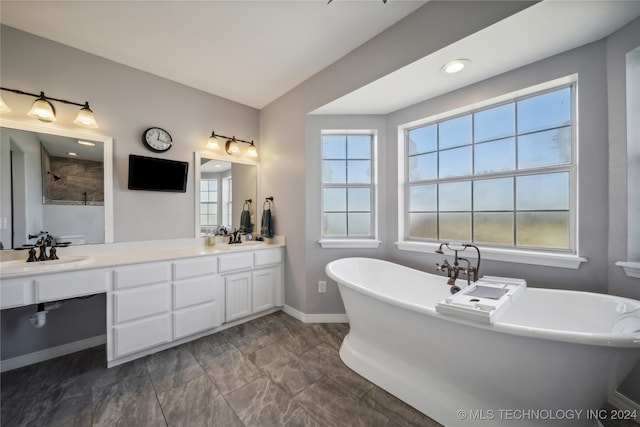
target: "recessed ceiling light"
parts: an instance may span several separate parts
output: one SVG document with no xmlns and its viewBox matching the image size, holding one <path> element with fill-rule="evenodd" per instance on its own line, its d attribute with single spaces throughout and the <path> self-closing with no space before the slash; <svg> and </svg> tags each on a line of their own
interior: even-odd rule
<svg viewBox="0 0 640 427">
<path fill-rule="evenodd" d="M 94 147 L 96 144 L 92 142 L 79 140 L 76 142 L 81 145 Z"/>
<path fill-rule="evenodd" d="M 73 152 L 68 152 L 68 155 L 73 156 L 77 156 L 77 153 Z"/>
<path fill-rule="evenodd" d="M 451 61 L 443 66 L 440 70 L 446 73 L 451 74 L 459 72 L 463 69 L 472 63 L 467 59 L 457 59 L 452 61 Z"/>
</svg>

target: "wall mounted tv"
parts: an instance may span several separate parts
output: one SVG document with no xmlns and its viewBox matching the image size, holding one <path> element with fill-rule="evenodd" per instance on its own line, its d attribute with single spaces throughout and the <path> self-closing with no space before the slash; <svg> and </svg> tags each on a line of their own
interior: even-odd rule
<svg viewBox="0 0 640 427">
<path fill-rule="evenodd" d="M 170 160 L 134 155 L 129 155 L 129 164 L 128 189 L 133 190 L 161 191 L 168 192 L 186 192 L 188 168 L 188 162 Z"/>
</svg>

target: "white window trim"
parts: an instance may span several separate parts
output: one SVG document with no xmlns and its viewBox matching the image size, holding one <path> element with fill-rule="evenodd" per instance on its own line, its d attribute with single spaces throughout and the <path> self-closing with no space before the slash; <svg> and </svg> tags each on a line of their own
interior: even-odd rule
<svg viewBox="0 0 640 427">
<path fill-rule="evenodd" d="M 322 239 L 318 241 L 318 242 L 323 249 L 356 249 L 361 248 L 365 249 L 370 248 L 377 248 L 381 245 L 381 241 L 376 239 Z"/>
<path fill-rule="evenodd" d="M 640 278 L 640 243 L 638 239 L 640 232 L 640 213 L 640 196 L 637 191 L 637 183 L 640 176 L 640 162 L 636 159 L 640 158 L 640 120 L 637 115 L 640 110 L 640 98 L 637 94 L 640 87 L 640 79 L 637 75 L 640 71 L 640 46 L 626 54 L 626 114 L 627 136 L 627 242 L 627 260 L 616 262 L 615 265 L 620 266 L 628 277 Z"/>
<path fill-rule="evenodd" d="M 588 259 L 577 255 L 571 254 L 544 252 L 528 250 L 517 250 L 482 246 L 478 246 L 481 252 L 482 260 L 488 260 L 535 265 L 573 269 L 578 269 L 583 262 L 588 262 Z M 433 242 L 400 241 L 395 243 L 399 250 L 427 253 L 433 253 L 439 248 L 440 244 Z M 470 258 L 475 258 L 471 254 Z"/>
<path fill-rule="evenodd" d="M 404 239 L 406 227 L 405 220 L 405 190 L 406 186 L 405 167 L 405 130 L 410 128 L 456 115 L 470 112 L 481 108 L 557 87 L 570 84 L 577 84 L 577 73 L 505 95 L 483 101 L 454 110 L 418 120 L 398 126 L 397 138 L 398 156 L 398 239 L 395 243 L 399 250 L 427 253 L 433 253 L 441 244 L 437 242 L 411 241 Z M 478 245 L 483 260 L 489 260 L 573 269 L 578 269 L 582 263 L 588 262 L 588 259 L 577 254 L 579 248 L 578 235 L 575 239 L 576 254 L 555 252 L 540 251 L 517 248 L 501 248 Z M 577 230 L 577 195 L 571 199 L 572 209 L 576 209 L 575 222 L 571 228 Z M 576 115 L 576 120 L 573 127 L 574 136 L 577 132 L 577 125 L 578 119 Z M 577 146 L 574 147 L 575 165 L 577 165 Z M 580 173 L 574 168 L 572 174 Z"/>
<path fill-rule="evenodd" d="M 377 130 L 373 129 L 323 129 L 320 135 L 351 135 L 368 134 L 372 136 L 372 153 L 373 157 L 372 162 L 373 175 L 372 180 L 372 188 L 374 201 L 372 210 L 374 222 L 373 227 L 373 236 L 370 238 L 321 238 L 318 242 L 322 249 L 363 249 L 378 248 L 382 242 L 378 238 L 379 211 L 378 176 L 378 139 Z M 322 177 L 320 180 L 320 193 L 321 200 L 320 207 L 321 211 L 320 232 L 321 237 L 324 225 L 322 196 L 323 188 Z M 322 162 L 322 154 L 320 158 Z"/>
</svg>

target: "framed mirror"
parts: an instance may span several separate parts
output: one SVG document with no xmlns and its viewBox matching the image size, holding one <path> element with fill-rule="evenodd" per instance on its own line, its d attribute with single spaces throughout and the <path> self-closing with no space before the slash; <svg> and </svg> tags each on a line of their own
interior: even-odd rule
<svg viewBox="0 0 640 427">
<path fill-rule="evenodd" d="M 0 120 L 0 241 L 4 249 L 16 248 L 35 243 L 39 235 L 46 231 L 58 241 L 74 244 L 113 243 L 113 229 L 112 138 L 95 134 L 42 124 Z"/>
<path fill-rule="evenodd" d="M 208 233 L 215 234 L 222 226 L 229 231 L 241 228 L 241 219 L 243 212 L 248 210 L 251 221 L 251 229 L 254 234 L 259 231 L 256 222 L 257 209 L 262 205 L 257 199 L 258 195 L 258 163 L 243 159 L 233 159 L 217 156 L 210 153 L 196 153 L 194 162 L 195 184 L 196 193 L 195 198 L 195 222 L 196 226 L 195 233 L 196 237 L 204 236 Z"/>
</svg>

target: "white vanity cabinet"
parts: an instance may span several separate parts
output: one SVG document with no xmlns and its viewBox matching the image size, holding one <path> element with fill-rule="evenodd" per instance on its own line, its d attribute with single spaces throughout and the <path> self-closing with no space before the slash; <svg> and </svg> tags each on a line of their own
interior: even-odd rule
<svg viewBox="0 0 640 427">
<path fill-rule="evenodd" d="M 2 309 L 67 299 L 101 293 L 105 292 L 109 286 L 111 277 L 109 269 L 96 269 L 83 271 L 36 275 L 2 279 L 0 289 L 0 304 Z"/>
<path fill-rule="evenodd" d="M 107 297 L 107 357 L 109 361 L 168 342 L 172 340 L 171 295 L 171 262 L 156 262 L 116 268 L 113 272 L 114 277 L 113 288 Z"/>
<path fill-rule="evenodd" d="M 229 255 L 220 257 L 220 273 L 224 275 L 226 294 L 226 322 L 237 320 L 267 310 L 276 306 L 281 306 L 284 302 L 282 278 L 282 263 L 283 259 L 282 248 L 275 248 Z"/>
<path fill-rule="evenodd" d="M 217 257 L 205 257 L 201 258 L 173 261 L 173 338 L 177 339 L 220 326 L 224 321 L 224 308 L 225 292 L 223 279 L 217 275 Z"/>
</svg>

